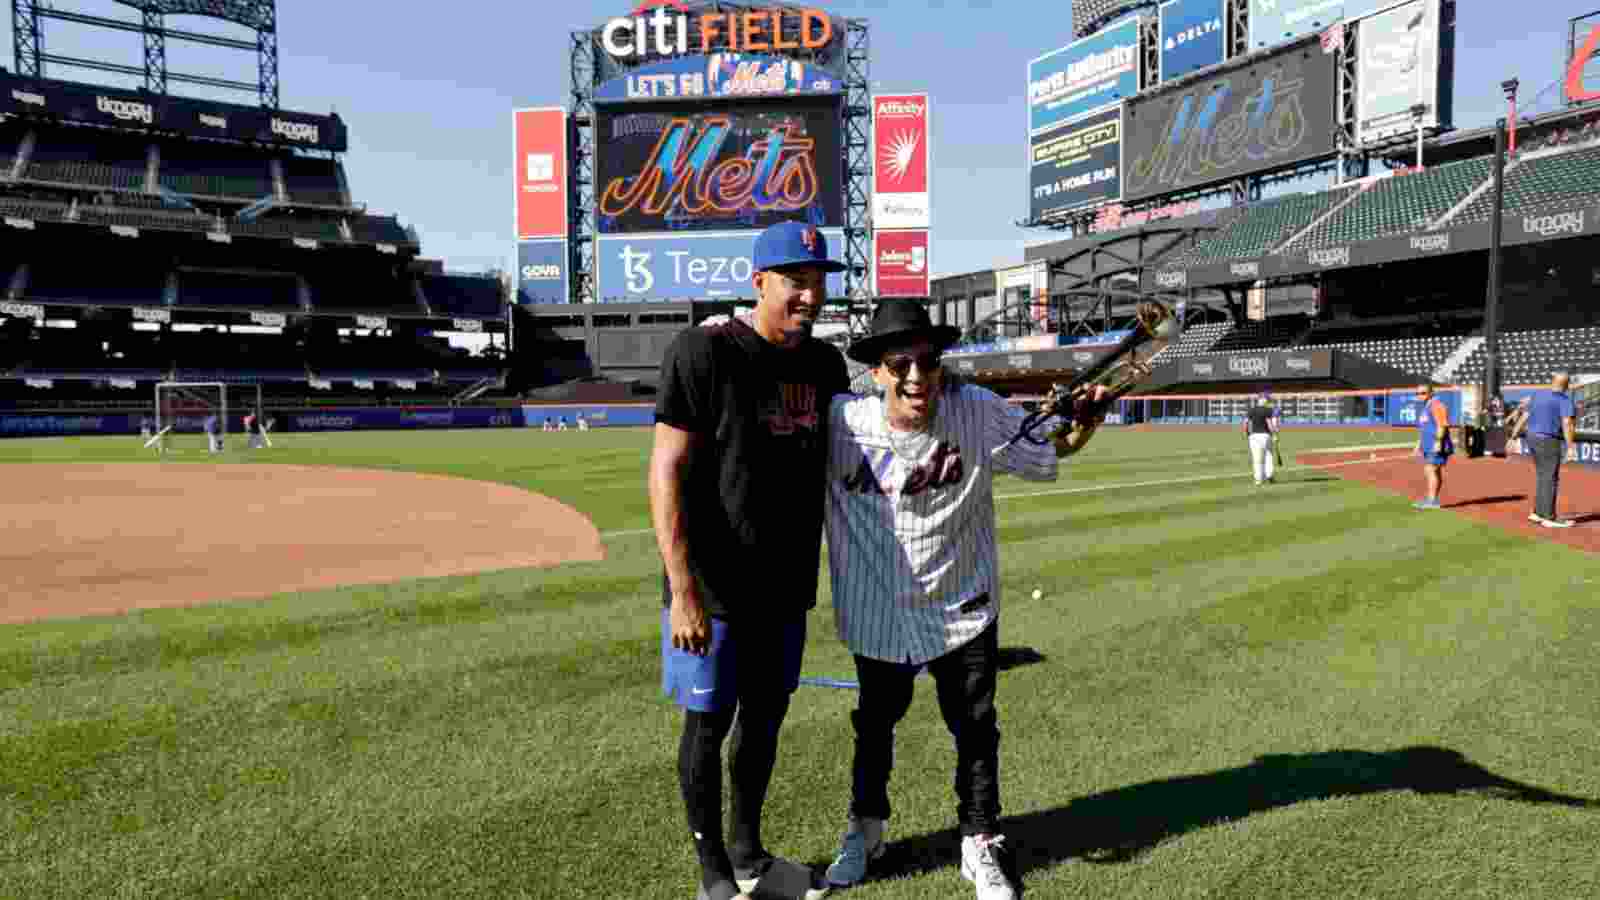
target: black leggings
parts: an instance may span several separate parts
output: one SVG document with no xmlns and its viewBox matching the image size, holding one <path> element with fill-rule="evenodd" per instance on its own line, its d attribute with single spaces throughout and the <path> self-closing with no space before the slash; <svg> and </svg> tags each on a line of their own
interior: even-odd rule
<svg viewBox="0 0 1600 900">
<path fill-rule="evenodd" d="M 709 713 L 687 711 L 679 754 L 679 779 L 688 820 L 702 868 L 702 880 L 708 888 L 719 879 L 732 880 L 734 864 L 743 867 L 766 854 L 760 832 L 761 815 L 776 758 L 778 735 L 789 705 L 788 693 L 740 698 L 736 707 Z M 732 731 L 729 764 L 731 783 L 732 849 L 723 843 L 721 814 L 722 806 L 721 745 Z"/>
<path fill-rule="evenodd" d="M 928 663 L 944 719 L 955 741 L 958 759 L 954 781 L 960 830 L 963 835 L 996 833 L 1001 812 L 998 772 L 999 735 L 995 699 L 998 664 L 998 623 L 967 644 Z M 918 666 L 875 660 L 857 655 L 855 659 L 861 694 L 852 718 L 856 733 L 851 810 L 856 817 L 889 818 L 888 786 L 893 760 L 894 728 L 910 706 Z"/>
</svg>

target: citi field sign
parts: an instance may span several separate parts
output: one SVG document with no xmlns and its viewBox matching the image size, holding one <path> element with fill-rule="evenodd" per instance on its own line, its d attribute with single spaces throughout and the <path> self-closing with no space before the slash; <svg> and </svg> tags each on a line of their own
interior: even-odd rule
<svg viewBox="0 0 1600 900">
<path fill-rule="evenodd" d="M 605 52 L 617 60 L 652 56 L 666 57 L 717 52 L 778 52 L 786 50 L 816 50 L 829 44 L 834 36 L 831 16 L 823 10 L 811 8 L 780 8 L 691 13 L 682 0 L 643 0 L 630 16 L 612 18 L 601 29 L 601 42 Z M 697 41 L 691 46 L 690 37 L 691 18 L 698 27 Z"/>
</svg>

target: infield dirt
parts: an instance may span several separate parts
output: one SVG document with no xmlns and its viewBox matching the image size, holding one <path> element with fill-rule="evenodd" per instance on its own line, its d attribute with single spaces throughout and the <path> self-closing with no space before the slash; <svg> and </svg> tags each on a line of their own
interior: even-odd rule
<svg viewBox="0 0 1600 900">
<path fill-rule="evenodd" d="M 280 593 L 604 559 L 604 549 L 596 526 L 570 506 L 516 487 L 460 478 L 376 470 L 278 465 L 223 465 L 73 464 L 0 466 L 0 521 L 3 525 L 0 622 L 115 614 L 131 610 L 263 597 Z"/>
</svg>

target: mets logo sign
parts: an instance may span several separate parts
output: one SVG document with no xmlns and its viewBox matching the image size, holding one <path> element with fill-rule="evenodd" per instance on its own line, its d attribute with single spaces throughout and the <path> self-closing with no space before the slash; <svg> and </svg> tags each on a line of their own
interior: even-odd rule
<svg viewBox="0 0 1600 900">
<path fill-rule="evenodd" d="M 817 249 L 817 239 L 818 235 L 815 227 L 808 225 L 801 231 L 800 238 L 801 242 L 808 252 L 815 253 Z"/>
</svg>

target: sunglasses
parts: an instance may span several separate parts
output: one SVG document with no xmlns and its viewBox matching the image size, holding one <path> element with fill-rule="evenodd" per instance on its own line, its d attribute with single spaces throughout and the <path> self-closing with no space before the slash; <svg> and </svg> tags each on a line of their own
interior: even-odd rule
<svg viewBox="0 0 1600 900">
<path fill-rule="evenodd" d="M 931 351 L 920 355 L 914 356 L 907 354 L 895 354 L 884 357 L 882 364 L 896 379 L 903 379 L 908 375 L 913 362 L 925 376 L 940 371 L 942 359 L 942 352 Z"/>
</svg>

